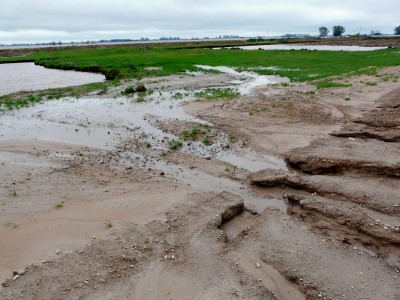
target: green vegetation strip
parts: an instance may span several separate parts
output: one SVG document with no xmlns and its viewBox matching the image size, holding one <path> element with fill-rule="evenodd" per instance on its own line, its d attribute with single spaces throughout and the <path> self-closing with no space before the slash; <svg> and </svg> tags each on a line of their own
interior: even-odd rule
<svg viewBox="0 0 400 300">
<path fill-rule="evenodd" d="M 169 45 L 146 48 L 126 46 L 104 48 L 100 47 L 87 49 L 82 48 L 51 50 L 33 52 L 22 57 L 12 57 L 0 58 L 0 63 L 4 62 L 33 61 L 38 64 L 50 68 L 98 72 L 105 74 L 109 80 L 104 83 L 97 83 L 74 87 L 47 90 L 43 92 L 25 93 L 19 93 L 12 96 L 0 97 L 0 111 L 23 107 L 45 100 L 66 97 L 76 97 L 96 91 L 104 94 L 112 85 L 119 85 L 121 79 L 163 76 L 182 73 L 188 71 L 206 71 L 196 68 L 195 65 L 225 66 L 236 68 L 240 70 L 250 70 L 263 75 L 277 75 L 287 77 L 294 82 L 314 82 L 318 88 L 345 87 L 344 84 L 332 82 L 331 80 L 338 80 L 351 76 L 365 74 L 378 76 L 376 71 L 380 68 L 400 65 L 399 49 L 390 49 L 358 52 L 336 51 L 283 50 L 260 51 L 236 50 L 223 49 L 217 50 L 206 48 L 175 48 Z M 230 89 L 207 89 L 196 94 L 197 98 L 210 99 L 220 98 L 231 99 L 237 97 L 238 91 Z M 178 99 L 184 95 L 177 94 L 173 96 Z M 125 93 L 133 92 L 126 89 Z"/>
<path fill-rule="evenodd" d="M 38 64 L 49 68 L 66 69 L 107 73 L 114 73 L 116 78 L 134 78 L 152 76 L 161 76 L 181 73 L 187 71 L 198 71 L 194 64 L 217 66 L 225 66 L 243 69 L 251 69 L 260 74 L 285 76 L 296 82 L 302 82 L 313 81 L 354 71 L 361 72 L 371 66 L 378 67 L 395 66 L 400 65 L 400 57 L 397 49 L 356 52 L 340 51 L 276 50 L 261 51 L 235 50 L 223 49 L 219 50 L 207 49 L 177 49 L 159 46 L 147 49 L 120 46 L 111 48 L 75 49 L 67 49 L 56 51 L 48 51 L 34 52 L 23 57 L 0 58 L 0 62 L 11 62 L 21 60 L 33 60 Z"/>
</svg>

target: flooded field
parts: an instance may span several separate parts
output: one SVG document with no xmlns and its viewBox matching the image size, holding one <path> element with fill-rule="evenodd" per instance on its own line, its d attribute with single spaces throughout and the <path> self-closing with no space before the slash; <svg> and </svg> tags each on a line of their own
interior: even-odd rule
<svg viewBox="0 0 400 300">
<path fill-rule="evenodd" d="M 2 111 L 0 115 L 0 234 L 0 265 L 0 299 L 184 299 L 189 293 L 192 299 L 397 299 L 400 295 L 400 249 L 399 138 L 398 121 L 400 88 L 396 79 L 400 67 L 384 68 L 378 76 L 363 75 L 346 78 L 346 87 L 317 90 L 313 84 L 290 84 L 287 78 L 257 75 L 249 68 L 242 72 L 226 66 L 196 65 L 197 71 L 168 76 L 125 80 L 103 92 L 94 91 L 83 97 L 40 101 L 28 107 Z M 48 88 L 41 79 L 32 81 L 30 89 Z M 126 90 L 141 85 L 146 89 L 126 94 Z M 69 84 L 78 84 L 75 77 Z M 83 75 L 74 71 L 72 77 Z"/>
<path fill-rule="evenodd" d="M 81 72 L 56 70 L 54 69 L 47 69 L 43 67 L 35 65 L 34 63 L 14 63 L 10 64 L 0 64 L 0 96 L 22 91 L 33 91 L 54 88 L 73 86 L 105 81 L 105 77 L 101 74 L 97 74 Z"/>
</svg>

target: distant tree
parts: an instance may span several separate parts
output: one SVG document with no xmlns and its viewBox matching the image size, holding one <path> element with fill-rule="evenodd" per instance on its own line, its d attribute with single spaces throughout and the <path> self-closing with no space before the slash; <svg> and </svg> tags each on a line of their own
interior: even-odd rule
<svg viewBox="0 0 400 300">
<path fill-rule="evenodd" d="M 400 35 L 400 26 L 398 26 L 394 28 L 394 34 L 396 35 Z"/>
<path fill-rule="evenodd" d="M 338 37 L 342 35 L 345 31 L 345 28 L 342 26 L 336 25 L 338 26 L 334 26 L 332 30 L 333 32 L 333 36 Z"/>
<path fill-rule="evenodd" d="M 328 35 L 329 34 L 329 30 L 325 27 L 319 27 L 319 33 L 320 37 L 324 37 Z"/>
</svg>

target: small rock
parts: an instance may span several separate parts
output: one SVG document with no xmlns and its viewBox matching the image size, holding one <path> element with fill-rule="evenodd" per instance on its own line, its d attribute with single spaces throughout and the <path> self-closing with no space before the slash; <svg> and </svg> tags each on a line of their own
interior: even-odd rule
<svg viewBox="0 0 400 300">
<path fill-rule="evenodd" d="M 18 279 L 20 276 L 21 275 L 15 275 L 13 278 L 14 281 Z"/>
<path fill-rule="evenodd" d="M 256 268 L 260 268 L 261 266 L 259 262 L 256 262 Z"/>
<path fill-rule="evenodd" d="M 18 271 L 18 275 L 22 276 L 23 275 L 25 274 L 26 270 L 24 269 L 22 269 Z"/>
</svg>

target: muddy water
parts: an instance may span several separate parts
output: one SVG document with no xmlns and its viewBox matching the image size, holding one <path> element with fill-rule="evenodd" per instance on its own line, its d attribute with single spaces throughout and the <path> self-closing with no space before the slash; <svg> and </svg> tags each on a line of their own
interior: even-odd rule
<svg viewBox="0 0 400 300">
<path fill-rule="evenodd" d="M 168 163 L 161 159 L 162 153 L 169 150 L 169 144 L 164 140 L 179 139 L 179 137 L 164 132 L 157 127 L 155 121 L 159 120 L 182 121 L 213 125 L 185 113 L 182 107 L 183 102 L 195 100 L 194 92 L 190 93 L 179 90 L 172 92 L 160 92 L 147 95 L 144 102 L 140 102 L 137 95 L 130 98 L 124 97 L 112 99 L 102 99 L 92 98 L 80 99 L 68 98 L 50 101 L 16 111 L 7 111 L 1 115 L 0 132 L 0 141 L 14 139 L 54 141 L 58 142 L 82 145 L 107 150 L 114 150 L 121 146 L 128 139 L 150 143 L 153 156 L 149 157 L 133 150 L 124 150 L 125 154 L 121 159 L 128 166 L 133 164 L 137 167 L 160 169 L 167 174 L 200 190 L 210 192 L 218 192 L 229 191 L 242 197 L 250 209 L 260 212 L 269 207 L 275 207 L 285 212 L 287 208 L 285 203 L 278 199 L 265 199 L 254 196 L 240 184 L 227 178 L 218 178 L 204 173 Z M 285 162 L 280 159 L 266 155 L 262 155 L 250 150 L 238 152 L 230 147 L 229 138 L 223 133 L 219 133 L 213 145 L 207 146 L 200 142 L 185 143 L 180 152 L 201 157 L 208 157 L 228 163 L 238 168 L 246 169 L 253 172 L 268 168 L 287 170 Z M 253 87 L 272 83 L 271 78 L 248 72 L 241 73 L 229 68 L 200 66 L 205 69 L 217 69 L 222 72 L 239 76 L 248 76 L 250 80 L 231 85 L 244 93 L 249 93 Z M 187 95 L 181 99 L 174 99 L 173 95 L 178 92 Z"/>
<path fill-rule="evenodd" d="M 53 69 L 47 69 L 41 66 L 38 66 L 33 63 L 17 63 L 13 64 L 0 64 L 0 96 L 22 91 L 33 91 L 52 88 L 57 88 L 80 85 L 104 81 L 105 79 L 104 75 L 82 72 L 57 70 Z"/>
</svg>

